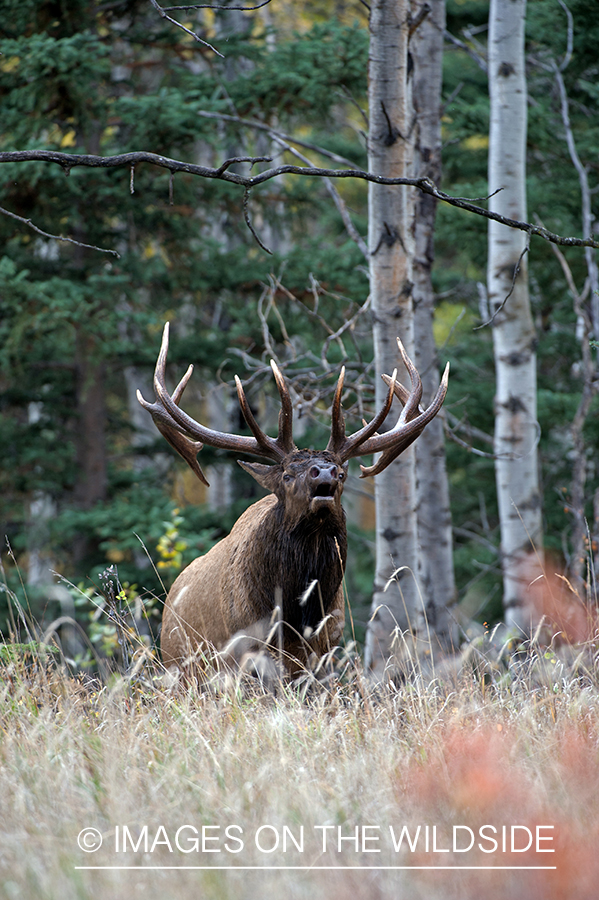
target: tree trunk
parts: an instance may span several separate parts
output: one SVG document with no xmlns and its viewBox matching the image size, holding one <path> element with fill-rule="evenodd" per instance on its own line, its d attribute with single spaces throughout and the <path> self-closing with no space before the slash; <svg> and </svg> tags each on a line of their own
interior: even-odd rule
<svg viewBox="0 0 599 900">
<path fill-rule="evenodd" d="M 541 571 L 539 564 L 542 551 L 542 523 L 537 464 L 536 359 L 536 339 L 529 303 L 525 235 L 490 220 L 488 230 L 488 284 L 489 306 L 493 319 L 493 336 L 496 371 L 495 426 L 495 463 L 501 538 L 501 552 L 504 592 L 504 612 L 506 623 L 526 630 L 530 625 L 531 611 L 527 607 L 527 586 Z M 491 210 L 524 222 L 527 218 L 525 168 L 527 105 L 524 53 L 525 0 L 491 0 L 489 27 L 489 84 L 491 117 L 489 147 L 489 193 L 502 189 L 490 202 Z"/>
<path fill-rule="evenodd" d="M 375 479 L 376 537 L 376 568 L 371 622 L 367 633 L 365 664 L 380 676 L 395 649 L 401 650 L 401 643 L 392 643 L 397 626 L 403 631 L 410 628 L 417 636 L 424 633 L 424 618 L 416 581 L 417 556 L 416 482 L 414 452 L 412 447 Z M 395 336 L 400 336 L 410 357 L 414 356 L 413 309 L 412 305 L 414 240 L 412 230 L 414 201 L 412 189 L 369 184 L 369 242 L 375 371 L 390 374 L 396 367 L 403 382 L 407 377 L 398 353 Z M 413 134 L 411 84 L 408 68 L 408 39 L 410 8 L 409 0 L 375 0 L 371 4 L 369 74 L 369 171 L 390 177 L 405 177 L 411 173 L 413 162 Z M 376 386 L 377 407 L 384 402 L 385 387 L 380 380 Z"/>
<path fill-rule="evenodd" d="M 76 387 L 78 420 L 75 440 L 77 468 L 77 479 L 74 489 L 74 502 L 81 510 L 89 510 L 98 502 L 106 498 L 107 482 L 105 384 L 106 370 L 104 361 L 97 358 L 96 339 L 79 328 L 76 341 Z M 84 535 L 73 540 L 73 560 L 76 565 L 83 561 L 90 549 L 88 540 Z"/>
<path fill-rule="evenodd" d="M 442 412 L 426 428 L 416 443 L 416 475 L 419 560 L 418 578 L 425 603 L 427 620 L 436 643 L 446 648 L 449 643 L 451 627 L 447 609 L 455 599 L 455 584 L 453 560 L 452 527 L 444 444 Z M 445 0 L 437 0 L 410 40 L 410 52 L 414 65 L 413 99 L 416 116 L 415 141 L 415 175 L 428 177 L 439 185 L 441 177 L 441 105 L 443 38 L 445 26 Z M 415 361 L 422 378 L 425 402 L 433 397 L 439 385 L 439 364 L 433 333 L 434 299 L 431 272 L 434 256 L 434 231 L 437 200 L 423 193 L 416 196 L 415 223 L 415 254 L 413 270 Z"/>
</svg>

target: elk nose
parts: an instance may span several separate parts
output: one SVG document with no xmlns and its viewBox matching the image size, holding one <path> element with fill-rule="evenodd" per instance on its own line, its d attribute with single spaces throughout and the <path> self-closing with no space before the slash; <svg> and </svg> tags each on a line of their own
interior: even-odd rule
<svg viewBox="0 0 599 900">
<path fill-rule="evenodd" d="M 338 481 L 338 468 L 334 465 L 313 465 L 310 471 L 310 476 L 314 479 L 318 479 L 319 483 L 326 483 L 331 484 Z"/>
</svg>

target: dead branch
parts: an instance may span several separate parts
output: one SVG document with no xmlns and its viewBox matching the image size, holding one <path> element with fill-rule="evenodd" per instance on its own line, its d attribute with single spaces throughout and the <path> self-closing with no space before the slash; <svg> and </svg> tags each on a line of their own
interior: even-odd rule
<svg viewBox="0 0 599 900">
<path fill-rule="evenodd" d="M 498 315 L 505 307 L 515 288 L 517 277 L 520 271 L 522 261 L 525 255 L 529 251 L 530 243 L 530 234 L 528 234 L 525 246 L 521 253 L 514 269 L 514 272 L 510 289 L 508 293 L 489 319 L 480 325 L 473 328 L 475 332 L 492 324 Z"/>
<path fill-rule="evenodd" d="M 205 110 L 198 110 L 198 115 L 205 118 L 217 119 L 222 121 L 226 121 L 265 132 L 272 136 L 316 152 L 320 155 L 330 159 L 335 162 L 345 165 L 353 166 L 355 164 L 350 160 L 313 143 L 288 134 L 264 122 L 254 119 L 247 119 L 240 116 L 227 114 Z"/>
<path fill-rule="evenodd" d="M 10 211 L 0 207 L 0 213 L 18 221 L 26 225 L 43 237 L 54 240 L 71 243 L 80 247 L 114 255 L 116 258 L 120 258 L 120 254 L 116 250 L 101 248 L 94 245 L 90 245 L 62 235 L 54 235 L 46 232 L 37 227 L 31 220 L 20 216 Z"/>
<path fill-rule="evenodd" d="M 588 173 L 579 156 L 574 138 L 569 115 L 569 102 L 561 67 L 565 67 L 566 59 L 560 67 L 553 61 L 551 66 L 560 95 L 562 121 L 564 128 L 567 146 L 572 163 L 578 175 L 581 194 L 582 218 L 582 232 L 584 236 L 591 237 L 594 218 L 591 205 L 591 194 L 588 179 Z M 599 289 L 599 271 L 595 257 L 590 248 L 585 250 L 591 298 L 591 314 L 592 332 L 595 338 L 599 340 L 599 297 L 597 293 Z"/>
<path fill-rule="evenodd" d="M 78 166 L 93 168 L 115 168 L 146 163 L 177 172 L 234 183 L 246 188 L 253 188 L 281 175 L 290 174 L 306 177 L 327 178 L 354 178 L 381 185 L 411 186 L 441 201 L 453 206 L 541 238 L 549 242 L 563 246 L 589 247 L 599 250 L 599 242 L 591 238 L 566 237 L 555 234 L 540 226 L 512 219 L 483 208 L 469 201 L 451 196 L 442 191 L 428 177 L 410 178 L 388 178 L 358 169 L 328 169 L 309 166 L 284 165 L 268 169 L 253 176 L 246 176 L 228 171 L 228 167 L 234 163 L 243 161 L 252 164 L 261 161 L 271 161 L 267 158 L 238 158 L 227 160 L 218 168 L 196 165 L 145 151 L 132 152 L 106 157 L 83 154 L 71 154 L 50 150 L 0 151 L 0 163 L 32 161 L 43 161 L 58 164 L 67 172 Z"/>
<path fill-rule="evenodd" d="M 184 11 L 204 9 L 222 11 L 236 10 L 241 11 L 251 11 L 259 9 L 265 6 L 271 2 L 271 0 L 262 0 L 264 1 L 254 6 L 221 6 L 209 4 L 194 4 L 178 6 L 163 7 L 163 10 L 168 11 Z"/>
<path fill-rule="evenodd" d="M 358 247 L 367 261 L 370 255 L 367 244 L 357 230 L 347 209 L 347 206 L 330 178 L 327 177 L 323 179 L 325 186 L 331 197 L 343 222 L 345 228 L 348 234 Z M 297 150 L 281 138 L 275 133 L 271 133 L 272 140 L 277 143 L 286 151 L 295 156 L 307 165 L 311 164 L 310 160 Z"/>
<path fill-rule="evenodd" d="M 472 445 L 471 438 L 475 437 L 479 440 L 492 445 L 494 441 L 491 436 L 473 426 L 468 422 L 459 419 L 448 410 L 444 412 L 444 433 L 450 440 L 470 453 L 483 458 L 496 460 L 497 459 L 515 461 L 523 459 L 535 452 L 538 446 L 541 435 L 541 430 L 537 421 L 536 426 L 536 435 L 533 447 L 524 454 L 520 455 L 512 453 L 499 454 L 478 449 Z M 458 430 L 468 435 L 468 442 L 457 436 Z"/>
<path fill-rule="evenodd" d="M 483 55 L 479 53 L 469 45 L 450 33 L 449 31 L 445 30 L 444 33 L 444 38 L 455 46 L 468 54 L 485 74 L 488 74 L 488 67 L 487 62 Z"/>
<path fill-rule="evenodd" d="M 157 3 L 157 0 L 150 0 L 150 2 L 159 14 L 160 16 L 176 26 L 192 37 L 197 41 L 211 50 L 218 56 L 223 59 L 225 58 L 213 45 L 201 38 L 194 32 L 189 29 L 181 23 L 169 16 L 167 14 L 163 8 Z"/>
</svg>

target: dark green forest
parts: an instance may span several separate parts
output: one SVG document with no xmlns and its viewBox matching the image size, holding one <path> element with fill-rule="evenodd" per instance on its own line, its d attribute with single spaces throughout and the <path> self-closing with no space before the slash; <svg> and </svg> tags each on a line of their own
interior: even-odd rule
<svg viewBox="0 0 599 900">
<path fill-rule="evenodd" d="M 322 179 L 288 176 L 264 183 L 246 198 L 238 186 L 150 166 L 71 170 L 41 162 L 20 162 L 0 167 L 0 533 L 2 540 L 1 632 L 10 631 L 9 594 L 45 624 L 60 614 L 65 602 L 51 584 L 66 587 L 84 626 L 93 618 L 100 571 L 115 563 L 128 598 L 143 603 L 155 632 L 165 591 L 181 567 L 222 537 L 259 490 L 229 455 L 205 448 L 201 464 L 230 467 L 231 502 L 225 507 L 208 503 L 161 436 L 142 425 L 133 389 L 149 394 L 163 323 L 173 323 L 169 361 L 173 384 L 194 363 L 187 408 L 199 417 L 207 388 L 220 384 L 234 407 L 233 375 L 239 374 L 256 409 L 270 413 L 266 396 L 276 393 L 266 366 L 274 351 L 303 402 L 302 443 L 316 447 L 326 433 L 326 415 L 339 366 L 344 360 L 357 391 L 349 419 L 357 428 L 363 409 L 372 410 L 374 377 L 368 313 L 368 278 L 362 254 L 347 231 Z M 139 150 L 213 167 L 232 157 L 273 157 L 273 165 L 297 161 L 284 146 L 290 143 L 316 165 L 366 168 L 367 10 L 360 2 L 272 2 L 264 12 L 211 11 L 176 14 L 225 57 L 159 16 L 150 3 L 133 0 L 4 0 L 0 28 L 0 151 L 39 149 L 108 156 Z M 468 615 L 490 623 L 501 618 L 501 577 L 492 449 L 494 378 L 491 331 L 482 327 L 478 285 L 486 279 L 487 227 L 485 219 L 441 203 L 437 211 L 434 282 L 437 298 L 435 333 L 441 362 L 451 361 L 446 424 L 458 601 Z M 561 262 L 550 243 L 533 237 L 529 255 L 530 288 L 538 343 L 538 405 L 545 541 L 557 565 L 567 570 L 571 554 L 572 427 L 583 391 L 582 350 L 573 287 L 582 295 L 588 273 L 583 249 L 561 248 Z M 529 2 L 527 33 L 529 218 L 562 235 L 581 236 L 581 187 L 566 141 L 552 65 L 563 61 L 568 48 L 568 17 L 557 0 Z M 488 89 L 484 61 L 488 4 L 482 0 L 448 0 L 443 95 L 443 190 L 458 197 L 483 198 L 487 195 Z M 570 0 L 572 50 L 564 71 L 572 133 L 596 206 L 599 177 L 599 5 L 593 0 Z M 372 524 L 364 514 L 351 517 L 347 589 L 359 636 L 363 635 L 372 585 Z M 596 393 L 582 432 L 586 457 L 585 514 L 592 537 L 599 508 L 599 404 Z M 367 231 L 367 185 L 345 178 L 336 185 L 360 235 Z M 275 142 L 256 122 L 289 136 Z M 237 411 L 228 410 L 236 430 L 245 428 Z M 264 251 L 245 222 L 246 216 L 270 254 Z M 325 341 L 355 316 L 338 340 Z M 50 234 L 73 238 L 77 243 L 56 242 Z"/>
</svg>

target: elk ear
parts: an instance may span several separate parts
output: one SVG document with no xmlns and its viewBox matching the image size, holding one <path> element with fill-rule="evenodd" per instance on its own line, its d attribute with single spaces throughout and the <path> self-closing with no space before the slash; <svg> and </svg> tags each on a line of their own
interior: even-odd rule
<svg viewBox="0 0 599 900">
<path fill-rule="evenodd" d="M 237 460 L 238 464 L 246 471 L 263 487 L 270 492 L 274 492 L 276 483 L 280 474 L 279 466 L 274 466 L 258 463 L 249 463 L 241 460 Z"/>
</svg>

